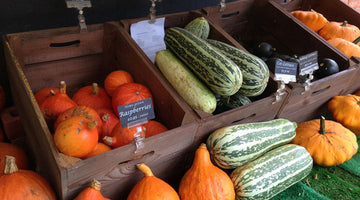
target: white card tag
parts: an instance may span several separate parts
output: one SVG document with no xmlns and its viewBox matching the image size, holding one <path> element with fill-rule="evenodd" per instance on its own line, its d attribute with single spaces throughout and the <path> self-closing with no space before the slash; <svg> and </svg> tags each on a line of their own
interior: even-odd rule
<svg viewBox="0 0 360 200">
<path fill-rule="evenodd" d="M 131 36 L 154 64 L 155 60 L 156 52 L 167 49 L 164 40 L 165 31 L 164 30 L 164 26 L 165 18 L 157 18 L 155 22 L 156 23 L 150 23 L 149 24 L 150 20 L 146 20 L 135 23 L 130 26 L 130 32 Z"/>
</svg>

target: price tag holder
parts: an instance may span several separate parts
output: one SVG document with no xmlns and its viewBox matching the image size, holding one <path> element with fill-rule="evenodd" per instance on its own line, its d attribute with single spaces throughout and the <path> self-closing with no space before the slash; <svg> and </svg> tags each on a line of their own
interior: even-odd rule
<svg viewBox="0 0 360 200">
<path fill-rule="evenodd" d="M 154 111 L 153 107 L 152 100 L 153 99 L 149 98 L 121 106 L 118 107 L 118 111 L 121 124 L 122 127 L 129 127 L 129 128 L 146 123 L 148 120 L 156 118 L 155 117 Z"/>
<path fill-rule="evenodd" d="M 67 7 L 70 8 L 76 8 L 80 10 L 81 10 L 84 8 L 93 6 L 91 5 L 91 1 L 89 0 L 66 0 Z"/>
<path fill-rule="evenodd" d="M 284 61 L 280 59 L 277 59 L 275 65 L 275 73 L 274 80 L 281 81 L 287 84 L 290 82 L 296 82 L 296 77 L 297 73 L 298 63 L 292 62 Z"/>
<path fill-rule="evenodd" d="M 303 76 L 308 74 L 312 74 L 315 70 L 319 69 L 318 60 L 318 52 L 316 51 L 313 52 L 299 57 L 299 63 L 300 61 L 299 68 L 299 75 Z"/>
</svg>

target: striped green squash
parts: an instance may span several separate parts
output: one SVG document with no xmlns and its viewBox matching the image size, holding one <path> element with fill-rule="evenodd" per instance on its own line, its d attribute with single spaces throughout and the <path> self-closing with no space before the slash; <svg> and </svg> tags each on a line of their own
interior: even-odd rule
<svg viewBox="0 0 360 200">
<path fill-rule="evenodd" d="M 210 27 L 208 21 L 203 17 L 198 17 L 196 18 L 190 22 L 185 26 L 185 29 L 197 36 L 203 39 L 207 39 L 209 35 L 210 29 Z"/>
<path fill-rule="evenodd" d="M 228 44 L 218 41 L 210 39 L 206 40 L 212 45 L 237 64 L 241 71 L 243 76 L 243 81 L 242 86 L 239 91 L 240 94 L 250 97 L 257 96 L 263 93 L 266 88 L 269 78 L 269 70 L 267 64 L 263 60 L 256 56 L 250 53 L 244 51 Z"/>
<path fill-rule="evenodd" d="M 236 64 L 209 44 L 204 40 L 194 35 L 183 28 L 175 27 L 167 30 L 164 40 L 168 48 L 179 58 L 215 93 L 225 96 L 229 96 L 234 94 L 238 91 L 242 84 L 242 76 L 241 72 Z"/>
<path fill-rule="evenodd" d="M 277 147 L 288 143 L 295 137 L 297 124 L 286 119 L 276 119 L 268 121 L 262 122 L 247 123 L 225 127 L 218 129 L 212 133 L 210 135 L 207 139 L 207 147 L 210 153 L 212 161 L 220 167 L 224 169 L 233 169 L 243 165 L 259 157 L 268 151 Z"/>
<path fill-rule="evenodd" d="M 313 160 L 311 156 L 304 147 L 293 144 L 287 144 L 272 150 L 255 160 L 235 169 L 230 175 L 231 178 L 234 184 L 236 195 L 236 200 L 256 200 L 260 199 L 262 200 L 269 199 L 305 178 L 311 172 L 313 165 Z"/>
</svg>

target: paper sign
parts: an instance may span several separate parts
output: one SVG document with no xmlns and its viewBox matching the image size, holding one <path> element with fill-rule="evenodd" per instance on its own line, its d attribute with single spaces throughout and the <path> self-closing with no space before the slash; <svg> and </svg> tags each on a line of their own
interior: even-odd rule
<svg viewBox="0 0 360 200">
<path fill-rule="evenodd" d="M 274 79 L 277 80 L 282 81 L 286 84 L 290 82 L 296 82 L 296 77 L 297 73 L 298 63 L 292 62 L 284 61 L 280 59 L 277 59 L 275 65 L 275 75 Z"/>
<path fill-rule="evenodd" d="M 118 111 L 121 124 L 122 127 L 129 127 L 144 123 L 151 119 L 154 119 L 155 117 L 153 106 L 151 97 L 143 100 L 121 106 L 118 107 Z"/>
<path fill-rule="evenodd" d="M 300 73 L 298 74 L 302 75 L 311 74 L 316 70 L 319 69 L 318 60 L 318 52 L 316 51 L 313 52 L 299 57 L 299 62 L 300 62 L 299 67 Z"/>
<path fill-rule="evenodd" d="M 145 53 L 154 64 L 155 60 L 156 52 L 167 49 L 164 40 L 165 31 L 164 30 L 164 26 L 165 18 L 157 18 L 155 22 L 156 23 L 150 23 L 149 24 L 150 20 L 146 20 L 135 23 L 130 26 L 130 32 L 131 36 L 139 46 Z"/>
</svg>

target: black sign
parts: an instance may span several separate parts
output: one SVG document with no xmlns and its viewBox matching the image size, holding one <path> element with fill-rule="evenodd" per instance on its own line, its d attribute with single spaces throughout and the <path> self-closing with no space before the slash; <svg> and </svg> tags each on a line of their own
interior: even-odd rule
<svg viewBox="0 0 360 200">
<path fill-rule="evenodd" d="M 313 52 L 299 57 L 300 66 L 299 64 L 300 75 L 313 74 L 311 73 L 319 68 L 318 61 L 318 52 L 316 51 Z"/>
<path fill-rule="evenodd" d="M 275 75 L 274 79 L 277 80 L 283 81 L 284 83 L 295 82 L 296 82 L 296 77 L 297 73 L 298 63 L 292 62 L 284 61 L 280 59 L 277 59 L 275 65 Z"/>
<path fill-rule="evenodd" d="M 151 97 L 143 100 L 121 106 L 118 107 L 118 111 L 121 124 L 122 127 L 129 127 L 134 126 L 138 124 L 141 124 L 151 119 L 154 119 L 155 117 L 153 106 Z"/>
</svg>

